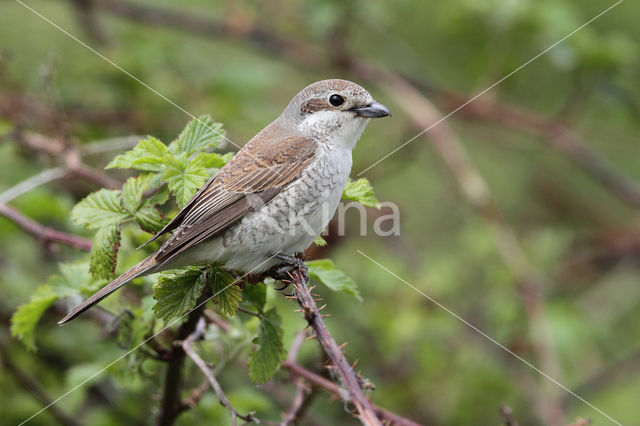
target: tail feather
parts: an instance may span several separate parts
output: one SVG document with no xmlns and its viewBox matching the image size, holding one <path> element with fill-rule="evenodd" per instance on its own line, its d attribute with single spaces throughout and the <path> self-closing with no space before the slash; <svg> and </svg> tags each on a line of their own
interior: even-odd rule
<svg viewBox="0 0 640 426">
<path fill-rule="evenodd" d="M 58 325 L 62 325 L 70 321 L 94 305 L 132 280 L 151 271 L 157 264 L 155 260 L 155 256 L 152 255 L 143 260 L 139 263 L 112 281 L 72 310 L 71 312 L 58 322 Z"/>
</svg>

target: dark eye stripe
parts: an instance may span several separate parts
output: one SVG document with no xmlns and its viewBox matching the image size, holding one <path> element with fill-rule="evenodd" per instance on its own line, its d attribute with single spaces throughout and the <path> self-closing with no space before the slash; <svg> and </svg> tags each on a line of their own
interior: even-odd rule
<svg viewBox="0 0 640 426">
<path fill-rule="evenodd" d="M 301 113 L 305 115 L 313 113 L 320 110 L 327 109 L 328 105 L 324 99 L 316 98 L 312 98 L 307 101 L 302 105 L 301 109 Z"/>
</svg>

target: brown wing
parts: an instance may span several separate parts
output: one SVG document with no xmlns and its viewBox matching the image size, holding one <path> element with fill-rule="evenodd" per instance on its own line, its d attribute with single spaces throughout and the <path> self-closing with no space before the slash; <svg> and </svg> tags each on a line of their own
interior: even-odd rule
<svg viewBox="0 0 640 426">
<path fill-rule="evenodd" d="M 317 144 L 309 139 L 302 137 L 274 138 L 272 133 L 278 133 L 267 128 L 253 139 L 234 156 L 231 161 L 212 178 L 159 234 L 173 229 L 177 229 L 156 253 L 156 260 L 160 263 L 166 263 L 200 242 L 214 236 L 227 228 L 245 215 L 258 205 L 265 204 L 297 178 L 305 167 L 313 160 Z M 251 199 L 251 195 L 258 198 Z"/>
</svg>

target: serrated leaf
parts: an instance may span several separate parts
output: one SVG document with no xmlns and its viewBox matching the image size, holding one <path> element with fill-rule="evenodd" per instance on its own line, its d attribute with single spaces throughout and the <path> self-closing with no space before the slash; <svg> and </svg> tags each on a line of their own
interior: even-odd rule
<svg viewBox="0 0 640 426">
<path fill-rule="evenodd" d="M 98 283 L 92 281 L 89 270 L 90 268 L 88 264 L 84 262 L 77 263 L 63 263 L 59 265 L 60 274 L 52 276 L 49 281 L 49 285 L 59 298 L 63 298 L 80 293 L 85 290 L 93 290 Z"/>
<path fill-rule="evenodd" d="M 205 168 L 220 168 L 227 164 L 232 157 L 233 157 L 234 153 L 230 152 L 225 154 L 209 153 L 199 153 L 195 158 L 202 163 Z"/>
<path fill-rule="evenodd" d="M 182 153 L 188 156 L 197 151 L 212 147 L 218 148 L 221 139 L 223 139 L 225 133 L 221 123 L 215 123 L 209 115 L 203 115 L 190 121 L 181 133 L 176 141 L 171 144 L 171 149 L 175 154 Z"/>
<path fill-rule="evenodd" d="M 168 200 L 170 196 L 170 192 L 169 187 L 165 185 L 160 188 L 157 192 L 148 198 L 143 201 L 142 206 L 155 206 L 164 204 Z"/>
<path fill-rule="evenodd" d="M 261 315 L 259 333 L 257 339 L 258 348 L 250 354 L 249 371 L 249 375 L 252 381 L 256 383 L 264 383 L 269 380 L 274 373 L 278 370 L 282 362 L 286 356 L 286 352 L 282 340 L 283 331 L 281 325 L 281 318 L 274 307 Z"/>
<path fill-rule="evenodd" d="M 321 236 L 317 236 L 313 242 L 313 244 L 314 244 L 320 247 L 326 246 L 327 244 L 326 240 Z"/>
<path fill-rule="evenodd" d="M 167 182 L 172 193 L 173 193 L 180 208 L 183 208 L 208 178 L 208 174 L 201 162 L 196 159 L 189 161 L 186 156 L 175 157 L 170 154 L 166 156 L 166 169 L 163 175 L 163 179 Z"/>
<path fill-rule="evenodd" d="M 336 269 L 332 261 L 328 259 L 321 259 L 312 261 L 306 262 L 309 272 L 310 278 L 326 286 L 334 291 L 343 291 L 354 296 L 361 302 L 362 298 L 360 294 L 356 282 L 340 270 Z"/>
<path fill-rule="evenodd" d="M 122 205 L 122 196 L 120 191 L 115 190 L 102 189 L 89 195 L 73 207 L 71 214 L 72 220 L 76 223 L 82 225 L 89 229 L 97 229 L 114 225 L 130 217 L 130 215 Z"/>
<path fill-rule="evenodd" d="M 224 271 L 214 268 L 212 268 L 209 274 L 209 283 L 211 286 L 215 301 L 217 304 L 221 312 L 230 317 L 235 316 L 239 304 L 242 300 L 242 290 L 236 285 L 231 284 L 235 281 L 231 275 Z"/>
<path fill-rule="evenodd" d="M 165 220 L 164 215 L 157 209 L 153 207 L 143 206 L 136 212 L 135 219 L 136 221 L 144 231 L 151 233 L 155 233 L 162 229 L 167 223 L 167 220 Z"/>
<path fill-rule="evenodd" d="M 380 204 L 376 198 L 372 187 L 367 178 L 361 178 L 354 181 L 350 179 L 349 180 L 342 195 L 342 199 L 353 200 L 367 207 L 374 207 L 378 209 L 380 208 Z"/>
<path fill-rule="evenodd" d="M 42 315 L 58 298 L 55 292 L 48 285 L 44 285 L 37 288 L 28 302 L 20 306 L 11 318 L 11 335 L 21 340 L 28 349 L 33 351 L 36 349 L 34 332 L 36 326 Z"/>
<path fill-rule="evenodd" d="M 164 158 L 168 150 L 167 146 L 157 139 L 151 136 L 140 141 L 133 149 L 115 157 L 106 167 L 107 169 L 114 168 L 128 168 L 141 170 L 158 172 L 164 170 Z"/>
<path fill-rule="evenodd" d="M 125 207 L 131 214 L 135 214 L 136 211 L 141 202 L 142 198 L 150 183 L 154 175 L 150 173 L 145 173 L 135 177 L 130 178 L 123 184 L 122 193 L 123 203 Z"/>
<path fill-rule="evenodd" d="M 156 317 L 166 322 L 174 318 L 179 316 L 189 309 L 193 307 L 205 283 L 203 270 L 195 268 L 191 268 L 174 273 L 163 274 L 159 276 L 158 282 L 153 288 L 153 295 L 156 302 L 153 308 Z"/>
<path fill-rule="evenodd" d="M 256 284 L 247 284 L 242 291 L 244 299 L 249 302 L 257 308 L 260 313 L 263 309 L 266 302 L 266 286 L 262 283 L 258 283 Z"/>
<path fill-rule="evenodd" d="M 92 276 L 97 279 L 103 279 L 107 280 L 112 277 L 116 267 L 118 250 L 120 246 L 120 228 L 119 224 L 114 224 L 100 229 L 96 234 L 94 238 L 90 255 L 90 271 Z"/>
</svg>

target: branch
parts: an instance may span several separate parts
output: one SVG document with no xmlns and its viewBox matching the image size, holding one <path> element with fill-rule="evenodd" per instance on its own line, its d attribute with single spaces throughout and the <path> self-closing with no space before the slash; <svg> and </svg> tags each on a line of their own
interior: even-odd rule
<svg viewBox="0 0 640 426">
<path fill-rule="evenodd" d="M 349 394 L 348 398 L 354 405 L 358 413 L 357 413 L 362 423 L 368 426 L 381 424 L 374 411 L 369 400 L 365 396 L 358 379 L 350 364 L 347 361 L 342 351 L 333 338 L 326 327 L 307 285 L 307 281 L 300 270 L 294 270 L 291 273 L 297 299 L 305 318 L 316 334 L 316 338 L 331 361 L 341 379 L 342 382 Z"/>
<path fill-rule="evenodd" d="M 203 313 L 206 300 L 211 297 L 211 287 L 206 285 L 196 303 L 196 307 L 188 314 L 186 321 L 182 323 L 177 332 L 169 356 L 165 378 L 163 397 L 161 407 L 161 412 L 158 421 L 158 425 L 163 426 L 168 426 L 173 425 L 178 415 L 184 410 L 180 400 L 183 377 L 185 354 L 182 344 L 196 329 L 200 319 Z"/>
<path fill-rule="evenodd" d="M 286 426 L 293 423 L 301 418 L 305 408 L 309 405 L 315 393 L 313 388 L 311 388 L 305 384 L 304 380 L 299 376 L 294 376 L 293 379 L 296 389 L 296 393 L 290 408 L 283 418 L 280 426 Z M 301 346 L 305 339 L 305 335 L 304 331 L 299 331 L 294 338 L 287 356 L 287 362 L 296 363 L 298 353 Z"/>
<path fill-rule="evenodd" d="M 303 367 L 295 363 L 286 360 L 281 366 L 294 374 L 303 378 L 311 383 L 315 386 L 322 388 L 331 393 L 339 397 L 343 397 L 344 393 L 339 386 L 326 378 Z M 372 410 L 382 418 L 389 421 L 391 424 L 399 426 L 420 426 L 421 424 L 398 415 L 386 409 L 373 404 L 372 405 Z"/>
<path fill-rule="evenodd" d="M 45 245 L 49 243 L 54 242 L 70 246 L 82 250 L 89 251 L 91 248 L 91 241 L 85 238 L 60 231 L 44 226 L 33 220 L 25 216 L 18 211 L 4 204 L 0 204 L 0 214 L 13 222 L 29 234 L 33 235 Z"/>
<path fill-rule="evenodd" d="M 214 390 L 219 401 L 230 413 L 233 425 L 236 426 L 237 422 L 237 417 L 247 422 L 254 422 L 259 423 L 251 412 L 245 416 L 242 415 L 236 411 L 228 400 L 210 368 L 195 351 L 193 348 L 193 343 L 202 337 L 206 328 L 206 324 L 205 319 L 201 317 L 198 321 L 196 328 L 182 343 L 181 346 L 184 351 L 192 360 L 203 373 L 211 386 Z"/>
</svg>

